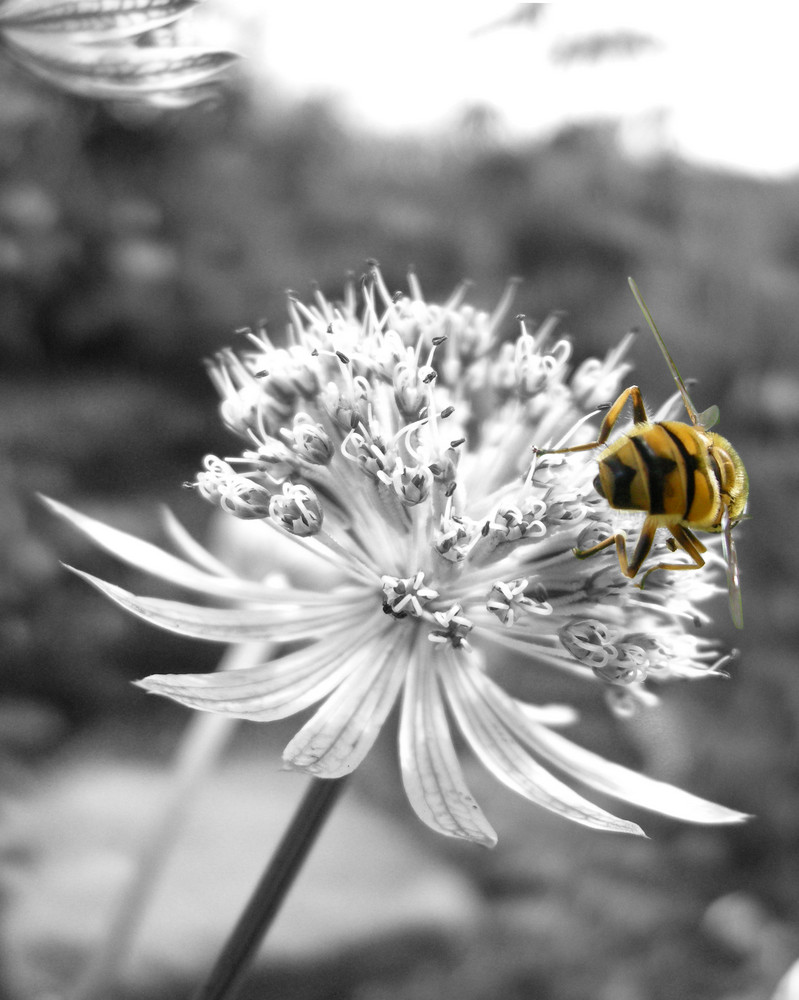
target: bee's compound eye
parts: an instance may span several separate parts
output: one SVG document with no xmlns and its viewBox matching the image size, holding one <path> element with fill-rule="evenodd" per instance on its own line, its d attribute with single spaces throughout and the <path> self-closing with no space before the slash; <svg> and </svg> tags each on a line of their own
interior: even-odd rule
<svg viewBox="0 0 799 1000">
<path fill-rule="evenodd" d="M 593 479 L 593 485 L 598 494 L 605 499 L 607 499 L 604 492 L 602 485 L 601 478 L 599 474 Z"/>
</svg>

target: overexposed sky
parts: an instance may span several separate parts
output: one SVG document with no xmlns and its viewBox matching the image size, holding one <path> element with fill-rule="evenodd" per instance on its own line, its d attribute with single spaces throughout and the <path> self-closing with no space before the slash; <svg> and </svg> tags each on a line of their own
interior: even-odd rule
<svg viewBox="0 0 799 1000">
<path fill-rule="evenodd" d="M 247 54 L 250 72 L 272 89 L 296 96 L 333 95 L 353 122 L 386 131 L 434 131 L 451 125 L 465 105 L 489 104 L 497 108 L 509 134 L 539 134 L 566 122 L 601 117 L 625 117 L 631 121 L 625 133 L 636 152 L 660 146 L 701 162 L 770 175 L 799 170 L 799 129 L 795 126 L 799 75 L 795 50 L 799 36 L 799 9 L 791 5 L 747 5 L 737 10 L 728 4 L 550 3 L 535 24 L 473 33 L 512 9 L 514 4 L 469 0 L 456 3 L 325 2 L 296 3 L 255 0 L 207 0 L 220 14 L 235 7 L 239 34 L 229 41 Z M 549 57 L 554 45 L 587 34 L 616 28 L 650 34 L 662 42 L 661 49 L 636 56 L 568 66 L 554 64 Z"/>
</svg>

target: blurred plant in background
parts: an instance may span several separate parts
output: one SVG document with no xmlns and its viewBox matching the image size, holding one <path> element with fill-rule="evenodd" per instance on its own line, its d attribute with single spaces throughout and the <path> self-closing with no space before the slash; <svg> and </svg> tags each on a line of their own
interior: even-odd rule
<svg viewBox="0 0 799 1000">
<path fill-rule="evenodd" d="M 175 22 L 199 3 L 197 0 L 12 0 L 4 0 L 0 5 L 0 50 L 26 70 L 58 89 L 86 98 L 156 109 L 181 108 L 212 99 L 218 95 L 218 77 L 236 61 L 234 53 L 180 45 Z"/>
</svg>

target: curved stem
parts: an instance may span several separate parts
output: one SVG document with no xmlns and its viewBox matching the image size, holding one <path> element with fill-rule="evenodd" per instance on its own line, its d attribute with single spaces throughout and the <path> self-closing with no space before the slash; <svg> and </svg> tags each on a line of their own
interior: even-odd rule
<svg viewBox="0 0 799 1000">
<path fill-rule="evenodd" d="M 247 971 L 263 939 L 302 866 L 315 840 L 346 782 L 346 778 L 332 780 L 313 778 L 292 821 L 203 986 L 194 995 L 193 1000 L 230 1000 Z"/>
</svg>

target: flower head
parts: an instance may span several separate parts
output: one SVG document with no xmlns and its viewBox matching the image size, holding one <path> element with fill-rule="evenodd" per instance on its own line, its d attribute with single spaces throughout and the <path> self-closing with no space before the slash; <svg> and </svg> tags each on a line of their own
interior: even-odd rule
<svg viewBox="0 0 799 1000">
<path fill-rule="evenodd" d="M 155 624 L 191 636 L 226 642 L 267 640 L 278 644 L 279 654 L 256 666 L 231 672 L 148 677 L 141 686 L 195 708 L 266 722 L 319 706 L 284 751 L 286 764 L 324 778 L 343 777 L 363 761 L 393 706 L 400 700 L 399 759 L 407 796 L 420 819 L 441 833 L 492 845 L 496 835 L 469 791 L 453 745 L 450 717 L 480 761 L 501 781 L 536 804 L 589 827 L 640 834 L 640 829 L 580 796 L 563 778 L 669 815 L 700 822 L 732 822 L 742 815 L 616 765 L 573 743 L 556 730 L 575 718 L 570 708 L 525 704 L 505 692 L 489 669 L 504 650 L 520 654 L 529 672 L 560 670 L 606 694 L 617 711 L 652 700 L 652 683 L 718 673 L 726 660 L 688 629 L 702 614 L 696 604 L 717 590 L 712 573 L 663 575 L 642 591 L 623 578 L 613 558 L 578 561 L 571 550 L 607 533 L 611 511 L 591 485 L 597 466 L 587 453 L 536 458 L 532 445 L 557 447 L 620 389 L 626 341 L 606 358 L 570 370 L 571 343 L 557 336 L 554 318 L 534 330 L 520 317 L 510 339 L 501 331 L 515 291 L 511 284 L 492 315 L 466 305 L 462 287 L 443 305 L 427 304 L 413 275 L 409 294 L 391 295 L 374 267 L 358 295 L 352 282 L 340 307 L 317 294 L 311 306 L 290 297 L 287 346 L 275 346 L 264 331 L 243 331 L 244 350 L 221 352 L 210 366 L 225 423 L 241 442 L 238 455 L 207 458 L 196 484 L 201 494 L 227 514 L 250 521 L 254 545 L 267 545 L 276 534 L 313 555 L 339 582 L 323 590 L 237 579 L 201 557 L 195 566 L 72 512 L 66 515 L 105 547 L 169 580 L 235 606 L 212 607 L 134 596 L 101 581 L 91 581 L 119 604 Z"/>
<path fill-rule="evenodd" d="M 206 100 L 216 94 L 216 80 L 237 58 L 233 53 L 181 45 L 175 32 L 176 21 L 198 4 L 199 0 L 0 0 L 0 48 L 22 67 L 57 88 L 83 97 L 153 108 L 180 108 Z"/>
</svg>

